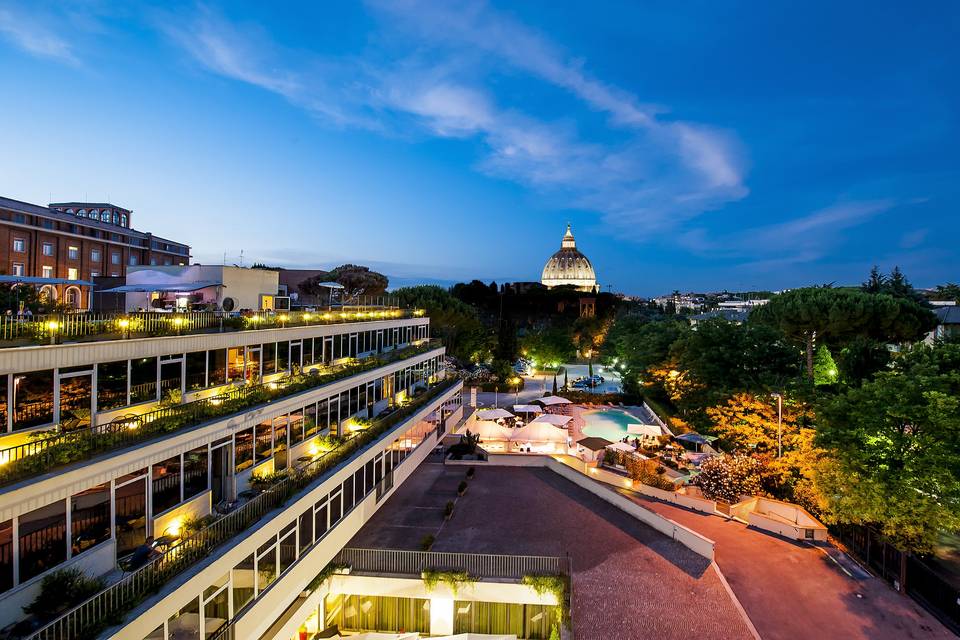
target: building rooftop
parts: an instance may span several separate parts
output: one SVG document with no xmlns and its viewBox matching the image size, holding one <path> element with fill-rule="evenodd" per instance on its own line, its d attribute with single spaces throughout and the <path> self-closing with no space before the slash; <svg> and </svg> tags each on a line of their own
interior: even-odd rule
<svg viewBox="0 0 960 640">
<path fill-rule="evenodd" d="M 688 639 L 691 632 L 683 622 L 684 610 L 697 607 L 696 635 L 703 637 L 745 639 L 752 637 L 710 562 L 549 470 L 541 468 L 479 467 L 465 495 L 457 499 L 456 488 L 464 478 L 465 466 L 445 466 L 433 460 L 422 464 L 346 546 L 350 547 L 418 550 L 423 536 L 435 535 L 434 551 L 518 555 L 571 556 L 573 569 L 572 588 L 573 637 Z M 452 519 L 444 521 L 443 506 L 451 500 L 457 501 Z"/>
</svg>

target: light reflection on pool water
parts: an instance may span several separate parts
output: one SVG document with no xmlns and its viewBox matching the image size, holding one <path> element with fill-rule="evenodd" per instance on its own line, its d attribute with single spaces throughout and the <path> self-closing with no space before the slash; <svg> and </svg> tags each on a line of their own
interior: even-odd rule
<svg viewBox="0 0 960 640">
<path fill-rule="evenodd" d="M 621 441 L 628 433 L 628 424 L 642 424 L 641 419 L 625 411 L 618 409 L 609 409 L 584 412 L 581 416 L 585 423 L 582 429 L 583 435 L 604 438 L 613 442 Z"/>
</svg>

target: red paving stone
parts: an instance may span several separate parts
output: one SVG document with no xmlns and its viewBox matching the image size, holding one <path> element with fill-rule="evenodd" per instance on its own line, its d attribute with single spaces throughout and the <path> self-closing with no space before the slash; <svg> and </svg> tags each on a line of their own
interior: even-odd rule
<svg viewBox="0 0 960 640">
<path fill-rule="evenodd" d="M 632 493 L 624 491 L 634 501 L 716 541 L 715 558 L 729 584 L 745 609 L 763 640 L 800 640 L 808 638 L 891 640 L 956 638 L 947 629 L 909 597 L 900 595 L 874 576 L 859 581 L 846 575 L 819 549 L 767 534 L 736 521 L 698 513 Z"/>
<path fill-rule="evenodd" d="M 571 555 L 573 564 L 573 638 L 589 640 L 675 639 L 746 640 L 752 637 L 709 562 L 549 470 L 495 467 L 479 469 L 465 496 L 457 501 L 453 519 L 444 524 L 442 506 L 455 496 L 456 486 L 463 477 L 463 468 L 446 468 L 438 464 L 424 464 L 358 533 L 348 546 L 417 549 L 424 534 L 436 534 L 435 551 L 543 555 Z"/>
</svg>

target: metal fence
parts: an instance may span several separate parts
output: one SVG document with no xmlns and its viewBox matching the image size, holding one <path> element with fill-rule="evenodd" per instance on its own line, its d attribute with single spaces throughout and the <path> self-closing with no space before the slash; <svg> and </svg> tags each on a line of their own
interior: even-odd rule
<svg viewBox="0 0 960 640">
<path fill-rule="evenodd" d="M 299 468 L 285 479 L 272 486 L 238 508 L 188 537 L 147 565 L 125 576 L 120 580 L 30 635 L 28 640 L 72 640 L 93 637 L 105 626 L 119 617 L 172 578 L 209 555 L 214 548 L 246 530 L 267 513 L 284 504 L 292 497 L 362 447 L 372 442 L 459 382 L 455 377 L 438 383 L 410 404 L 380 420 L 375 420 L 370 427 L 358 432 L 321 457 Z"/>
<path fill-rule="evenodd" d="M 109 423 L 69 431 L 62 430 L 53 435 L 0 450 L 0 487 L 48 471 L 54 467 L 89 458 L 95 455 L 149 439 L 161 434 L 196 425 L 203 421 L 231 414 L 252 405 L 298 393 L 346 377 L 420 354 L 440 347 L 440 340 L 429 340 L 418 345 L 389 352 L 378 357 L 365 359 L 358 364 L 343 366 L 321 375 L 290 380 L 286 385 L 277 382 L 233 387 L 213 397 L 156 409 L 140 415 L 122 416 Z"/>
<path fill-rule="evenodd" d="M 359 304 L 322 308 L 312 311 L 265 311 L 238 313 L 203 311 L 179 313 L 163 312 L 100 313 L 84 312 L 42 315 L 0 315 L 0 341 L 33 341 L 43 343 L 97 336 L 103 339 L 180 335 L 215 330 L 238 330 L 325 324 L 408 317 L 422 314 L 414 310 L 401 310 L 395 306 L 384 304 Z"/>
<path fill-rule="evenodd" d="M 343 548 L 333 562 L 351 566 L 351 572 L 385 575 L 407 575 L 420 576 L 423 571 L 465 571 L 473 578 L 519 580 L 528 575 L 570 575 L 570 557 L 456 553 L 354 548 Z"/>
</svg>

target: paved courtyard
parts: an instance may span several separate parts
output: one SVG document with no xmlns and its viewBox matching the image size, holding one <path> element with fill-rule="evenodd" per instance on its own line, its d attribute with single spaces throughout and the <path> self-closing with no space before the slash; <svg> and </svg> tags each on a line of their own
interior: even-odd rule
<svg viewBox="0 0 960 640">
<path fill-rule="evenodd" d="M 578 639 L 687 639 L 695 637 L 737 640 L 752 637 L 710 563 L 547 469 L 479 468 L 466 495 L 457 501 L 454 517 L 446 523 L 442 516 L 443 505 L 456 497 L 456 488 L 466 469 L 425 462 L 358 533 L 348 546 L 407 549 L 419 549 L 421 539 L 428 534 L 437 536 L 434 550 L 500 554 L 571 555 L 573 566 L 573 636 Z"/>
<path fill-rule="evenodd" d="M 795 640 L 807 638 L 826 638 L 875 640 L 946 639 L 956 637 L 910 598 L 896 593 L 884 582 L 860 570 L 856 578 L 850 577 L 819 549 L 805 544 L 795 543 L 748 527 L 739 522 L 691 511 L 642 496 L 633 492 L 623 491 L 625 495 L 644 506 L 694 530 L 716 542 L 715 559 L 763 640 Z"/>
</svg>

